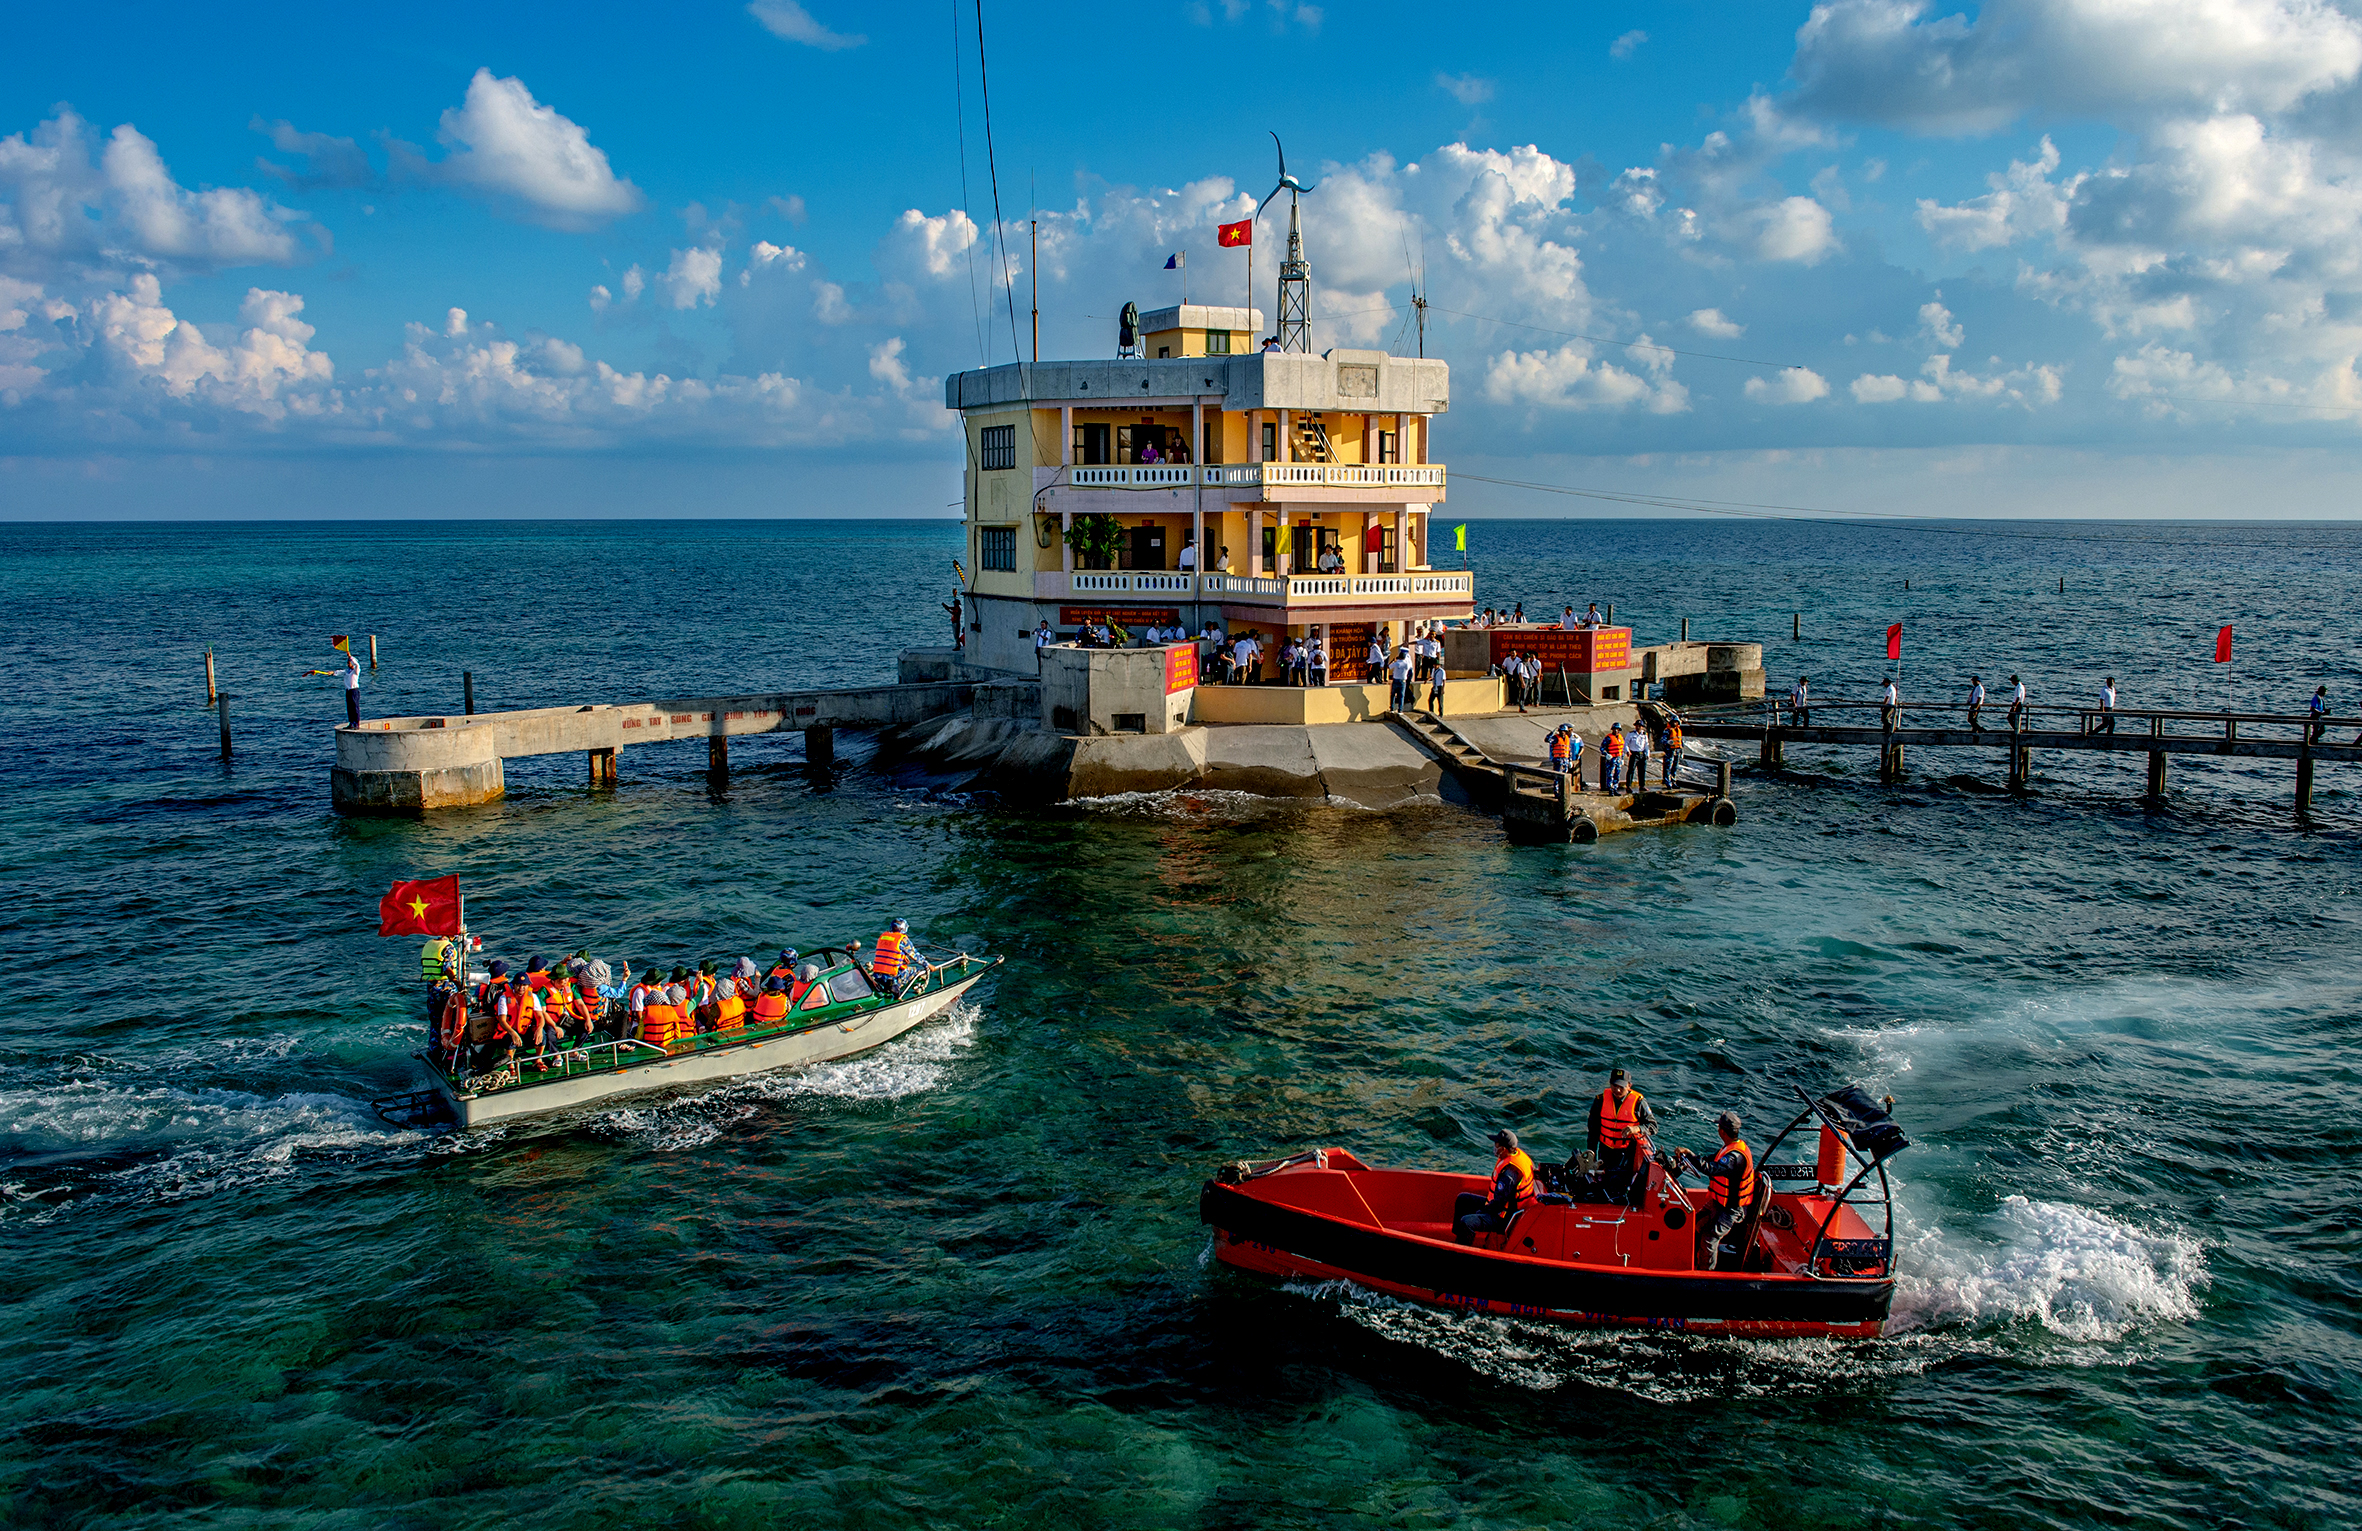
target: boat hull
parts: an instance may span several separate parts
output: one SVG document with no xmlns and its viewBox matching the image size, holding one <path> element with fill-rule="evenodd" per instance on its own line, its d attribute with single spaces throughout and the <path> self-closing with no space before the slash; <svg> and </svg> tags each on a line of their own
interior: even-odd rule
<svg viewBox="0 0 2362 1531">
<path fill-rule="evenodd" d="M 982 972 L 902 1002 L 801 1031 L 718 1049 L 670 1056 L 599 1073 L 575 1075 L 480 1094 L 461 1089 L 439 1070 L 429 1069 L 438 1092 L 463 1130 L 635 1094 L 673 1089 L 838 1060 L 878 1047 L 944 1011 L 987 974 Z"/>
<path fill-rule="evenodd" d="M 1893 1301 L 1892 1279 L 1815 1280 L 1783 1275 L 1626 1269 L 1522 1258 L 1358 1224 L 1258 1198 L 1217 1182 L 1205 1182 L 1200 1199 L 1201 1219 L 1214 1229 L 1216 1259 L 1235 1268 L 1284 1279 L 1343 1281 L 1415 1303 L 1590 1327 L 1642 1328 L 1767 1337 L 1802 1336 L 1873 1337 L 1880 1333 Z"/>
</svg>

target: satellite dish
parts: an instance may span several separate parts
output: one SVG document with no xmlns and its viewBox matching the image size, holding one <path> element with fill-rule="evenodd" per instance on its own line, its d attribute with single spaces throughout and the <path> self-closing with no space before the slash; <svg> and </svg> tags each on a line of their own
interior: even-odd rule
<svg viewBox="0 0 2362 1531">
<path fill-rule="evenodd" d="M 1127 301 L 1120 314 L 1119 348 L 1126 352 L 1136 348 L 1138 344 L 1139 311 L 1136 302 Z"/>
</svg>

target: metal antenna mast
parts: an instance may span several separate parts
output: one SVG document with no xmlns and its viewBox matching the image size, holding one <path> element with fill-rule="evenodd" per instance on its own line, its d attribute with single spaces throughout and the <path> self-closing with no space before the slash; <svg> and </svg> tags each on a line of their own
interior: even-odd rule
<svg viewBox="0 0 2362 1531">
<path fill-rule="evenodd" d="M 1257 215 L 1284 189 L 1291 197 L 1287 255 L 1281 266 L 1278 287 L 1278 337 L 1281 351 L 1309 352 L 1310 265 L 1303 257 L 1299 210 L 1299 197 L 1316 189 L 1299 181 L 1286 172 L 1283 145 L 1274 131 L 1271 135 L 1278 150 L 1279 175 L 1277 184 L 1257 208 Z"/>
</svg>

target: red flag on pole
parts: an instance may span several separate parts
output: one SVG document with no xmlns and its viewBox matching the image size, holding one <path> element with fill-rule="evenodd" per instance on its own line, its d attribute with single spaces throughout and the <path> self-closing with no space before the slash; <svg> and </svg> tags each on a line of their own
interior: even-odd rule
<svg viewBox="0 0 2362 1531">
<path fill-rule="evenodd" d="M 454 875 L 434 880 L 396 881 L 380 902 L 380 936 L 412 934 L 455 936 L 462 931 L 460 879 Z"/>
<path fill-rule="evenodd" d="M 1235 247 L 1252 246 L 1253 219 L 1218 225 L 1218 244 L 1222 247 Z"/>
<path fill-rule="evenodd" d="M 1902 623 L 1890 624 L 1886 634 L 1887 650 L 1887 658 L 1891 661 L 1899 661 L 1901 656 L 1902 638 Z"/>
<path fill-rule="evenodd" d="M 2233 629 L 2232 625 L 2224 625 L 2218 631 L 2215 647 L 2214 662 L 2226 664 L 2232 661 Z"/>
</svg>

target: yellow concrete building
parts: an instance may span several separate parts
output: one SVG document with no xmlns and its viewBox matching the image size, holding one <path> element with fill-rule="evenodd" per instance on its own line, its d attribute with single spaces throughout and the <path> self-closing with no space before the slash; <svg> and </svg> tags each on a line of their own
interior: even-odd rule
<svg viewBox="0 0 2362 1531">
<path fill-rule="evenodd" d="M 945 403 L 964 417 L 968 652 L 971 663 L 1031 674 L 1035 625 L 1044 620 L 1063 637 L 1100 614 L 1128 627 L 1177 622 L 1195 633 L 1213 619 L 1232 635 L 1251 628 L 1268 638 L 1322 631 L 1336 680 L 1356 679 L 1374 628 L 1397 642 L 1411 621 L 1468 618 L 1474 607 L 1470 574 L 1432 566 L 1438 532 L 1429 523 L 1446 496 L 1446 469 L 1433 457 L 1432 424 L 1450 403 L 1446 362 L 1340 348 L 1321 354 L 1252 350 L 1262 311 L 1187 304 L 1142 315 L 1140 357 L 1005 365 L 949 375 Z"/>
</svg>

